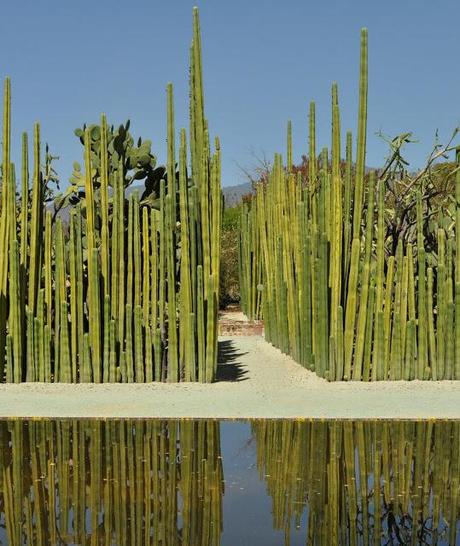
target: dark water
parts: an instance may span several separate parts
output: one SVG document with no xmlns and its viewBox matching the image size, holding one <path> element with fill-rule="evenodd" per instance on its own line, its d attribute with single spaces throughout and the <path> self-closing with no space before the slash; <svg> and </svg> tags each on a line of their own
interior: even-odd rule
<svg viewBox="0 0 460 546">
<path fill-rule="evenodd" d="M 229 545 L 361 545 L 423 544 L 460 545 L 460 422 L 445 421 L 429 422 L 252 421 L 244 422 L 189 421 L 77 421 L 0 421 L 0 543 L 14 545 L 71 545 L 76 544 L 118 546 L 161 545 Z"/>
</svg>

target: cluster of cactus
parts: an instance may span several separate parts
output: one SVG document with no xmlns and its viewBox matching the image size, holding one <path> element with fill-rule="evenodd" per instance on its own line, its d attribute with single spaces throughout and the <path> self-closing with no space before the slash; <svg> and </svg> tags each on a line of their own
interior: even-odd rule
<svg viewBox="0 0 460 546">
<path fill-rule="evenodd" d="M 366 145 L 368 71 L 367 31 L 363 28 L 361 36 L 361 54 L 357 151 L 353 161 L 351 132 L 346 135 L 346 159 L 342 162 L 340 120 L 337 84 L 332 85 L 332 144 L 330 157 L 326 147 L 317 157 L 315 127 L 315 104 L 310 103 L 308 173 L 306 180 L 293 168 L 291 128 L 288 124 L 287 164 L 276 154 L 269 178 L 257 186 L 256 196 L 243 210 L 241 238 L 243 309 L 252 317 L 263 311 L 266 339 L 306 367 L 331 381 L 347 380 L 460 379 L 460 237 L 457 232 L 460 221 L 460 169 L 456 173 L 456 211 L 450 217 L 439 217 L 436 247 L 428 252 L 423 248 L 427 201 L 423 194 L 423 182 L 407 190 L 416 210 L 413 222 L 416 233 L 415 241 L 399 240 L 395 249 L 387 241 L 385 214 L 387 189 L 384 178 L 374 171 L 367 173 L 365 165 Z M 259 280 L 263 279 L 262 306 L 258 302 Z"/>
<path fill-rule="evenodd" d="M 264 273 L 257 218 L 255 214 L 249 214 L 249 206 L 247 202 L 242 203 L 242 210 L 240 226 L 240 233 L 245 235 L 239 237 L 239 264 L 240 296 L 241 308 L 250 321 L 259 320 L 262 315 L 262 293 Z"/>
<path fill-rule="evenodd" d="M 219 251 L 221 206 L 219 141 L 211 154 L 207 122 L 204 116 L 200 34 L 198 13 L 195 8 L 190 77 L 190 154 L 187 150 L 186 131 L 181 129 L 178 159 L 175 148 L 173 93 L 171 83 L 167 88 L 167 164 L 162 176 L 153 168 L 149 141 L 133 147 L 123 125 L 115 136 L 102 115 L 100 126 L 89 126 L 77 133 L 84 145 L 84 173 L 76 165 L 71 187 L 62 198 L 70 208 L 69 225 L 45 206 L 46 188 L 41 168 L 40 129 L 37 123 L 34 134 L 32 190 L 29 186 L 27 134 L 23 137 L 21 198 L 17 199 L 15 170 L 11 160 L 10 81 L 6 79 L 4 99 L 2 181 L 0 233 L 0 379 L 9 382 L 33 381 L 88 382 L 213 381 L 217 363 L 217 322 L 219 279 Z M 135 169 L 134 176 L 147 177 L 146 191 L 150 199 L 157 192 L 155 203 L 140 198 L 139 193 L 124 194 L 126 169 Z M 187 166 L 190 155 L 191 169 Z"/>
<path fill-rule="evenodd" d="M 219 546 L 222 529 L 223 474 L 218 422 L 170 421 L 24 421 L 18 420 L 0 423 L 1 456 L 0 461 L 0 503 L 4 528 L 2 534 L 10 545 L 104 544 L 124 546 L 170 544 L 199 544 L 203 546 Z"/>
<path fill-rule="evenodd" d="M 460 423 L 455 421 L 397 422 L 339 422 L 335 421 L 283 422 L 265 420 L 252 424 L 257 450 L 257 465 L 261 479 L 266 479 L 268 492 L 272 498 L 273 526 L 285 533 L 285 544 L 290 545 L 294 531 L 299 540 L 297 529 L 305 525 L 307 535 L 303 542 L 310 545 L 339 544 L 457 544 L 460 537 L 460 488 L 459 475 Z"/>
</svg>

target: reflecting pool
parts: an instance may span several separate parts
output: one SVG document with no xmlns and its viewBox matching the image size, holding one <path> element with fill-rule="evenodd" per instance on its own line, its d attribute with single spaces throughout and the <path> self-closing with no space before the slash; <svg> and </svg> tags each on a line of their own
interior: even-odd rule
<svg viewBox="0 0 460 546">
<path fill-rule="evenodd" d="M 108 546 L 173 545 L 209 546 L 220 545 L 390 545 L 394 544 L 427 545 L 460 545 L 460 421 L 281 421 L 145 420 L 50 420 L 28 421 L 0 421 L 0 545 L 104 545 Z"/>
</svg>

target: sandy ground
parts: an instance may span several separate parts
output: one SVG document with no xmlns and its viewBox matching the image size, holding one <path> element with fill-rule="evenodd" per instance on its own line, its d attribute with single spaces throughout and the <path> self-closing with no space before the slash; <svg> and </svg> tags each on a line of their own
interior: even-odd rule
<svg viewBox="0 0 460 546">
<path fill-rule="evenodd" d="M 240 337 L 221 337 L 220 350 L 219 381 L 211 385 L 193 384 L 147 384 L 77 385 L 28 383 L 0 386 L 0 418 L 19 417 L 50 417 L 147 418 L 151 417 L 172 418 L 349 418 L 357 419 L 382 418 L 420 419 L 425 418 L 460 418 L 460 381 L 422 382 L 329 383 L 301 367 L 267 343 L 259 336 Z"/>
</svg>

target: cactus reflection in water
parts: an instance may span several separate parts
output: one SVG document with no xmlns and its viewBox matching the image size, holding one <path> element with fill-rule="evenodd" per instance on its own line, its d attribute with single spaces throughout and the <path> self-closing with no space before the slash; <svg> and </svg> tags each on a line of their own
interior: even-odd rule
<svg viewBox="0 0 460 546">
<path fill-rule="evenodd" d="M 222 429 L 217 421 L 20 421 L 0 422 L 0 540 L 2 544 L 29 545 L 83 544 L 217 546 L 220 542 L 266 544 L 270 537 L 280 545 L 280 531 L 284 531 L 286 546 L 292 542 L 313 545 L 417 544 L 454 545 L 460 538 L 460 423 L 453 421 L 400 422 L 262 421 L 226 423 Z M 271 514 L 257 479 L 257 472 L 273 502 Z M 268 520 L 259 521 L 254 535 L 253 514 L 267 514 Z M 242 431 L 243 444 L 235 446 L 235 440 Z M 224 496 L 225 476 L 229 484 Z"/>
<path fill-rule="evenodd" d="M 307 545 L 408 544 L 455 545 L 460 538 L 460 423 L 455 421 L 417 422 L 291 422 L 262 421 L 252 424 L 257 447 L 257 464 L 261 477 L 267 481 L 267 489 L 272 499 L 273 524 L 275 528 L 285 531 L 285 545 L 289 544 L 293 526 L 299 527 L 307 506 Z"/>
<path fill-rule="evenodd" d="M 223 481 L 220 451 L 219 424 L 215 422 L 167 421 L 93 421 L 19 422 L 0 423 L 1 450 L 0 454 L 1 506 L 9 545 L 108 544 L 137 546 L 146 545 L 188 545 L 219 546 L 222 529 L 222 507 Z"/>
<path fill-rule="evenodd" d="M 21 200 L 17 200 L 15 169 L 11 162 L 11 98 L 9 78 L 5 83 L 3 119 L 3 145 L 0 229 L 0 381 L 121 382 L 142 382 L 155 380 L 208 382 L 213 380 L 216 368 L 220 222 L 221 210 L 219 141 L 212 154 L 204 111 L 199 18 L 195 8 L 190 77 L 190 123 L 189 154 L 185 130 L 181 130 L 179 153 L 176 158 L 173 95 L 172 85 L 167 87 L 167 166 L 157 192 L 141 203 L 137 192 L 125 197 L 126 158 L 120 156 L 118 166 L 113 162 L 124 151 L 114 151 L 113 128 L 109 129 L 104 115 L 99 126 L 90 126 L 79 133 L 85 148 L 85 173 L 77 172 L 77 203 L 70 201 L 70 223 L 66 225 L 46 208 L 47 189 L 42 166 L 40 129 L 37 123 L 34 130 L 32 188 L 30 192 L 27 135 L 23 137 Z M 140 143 L 130 168 L 139 169 L 150 160 L 149 147 Z"/>
<path fill-rule="evenodd" d="M 281 155 L 275 155 L 273 167 L 267 178 L 257 185 L 255 196 L 243 205 L 241 225 L 241 290 L 243 310 L 253 319 L 263 311 L 266 339 L 301 364 L 331 381 L 349 380 L 460 379 L 460 211 L 460 169 L 456 173 L 456 195 L 446 202 L 456 201 L 456 210 L 430 212 L 423 191 L 431 183 L 427 175 L 405 189 L 410 202 L 411 218 L 406 232 L 411 232 L 411 241 L 405 240 L 403 232 L 399 233 L 397 244 L 389 237 L 385 226 L 387 197 L 391 199 L 391 186 L 373 172 L 365 175 L 367 104 L 367 32 L 364 28 L 361 35 L 361 56 L 357 150 L 353 162 L 351 132 L 346 137 L 346 162 L 342 161 L 339 105 L 337 84 L 332 85 L 332 138 L 331 157 L 325 148 L 317 158 L 315 105 L 310 106 L 310 142 L 307 173 L 303 175 L 292 167 L 291 125 L 288 126 L 288 164 L 284 165 Z M 437 240 L 428 254 L 425 248 L 425 231 L 430 217 L 440 227 L 431 239 Z M 263 283 L 262 304 L 259 283 Z M 456 160 L 460 165 L 460 148 Z"/>
</svg>

